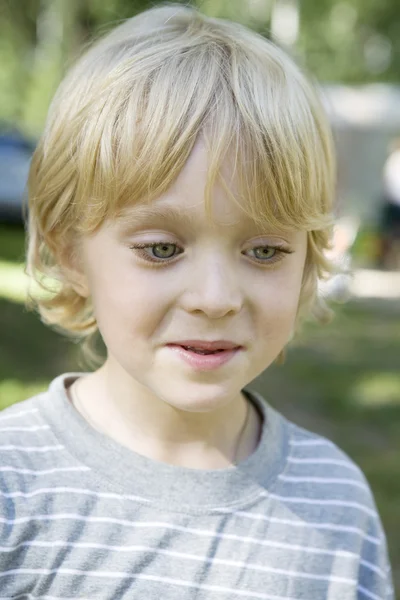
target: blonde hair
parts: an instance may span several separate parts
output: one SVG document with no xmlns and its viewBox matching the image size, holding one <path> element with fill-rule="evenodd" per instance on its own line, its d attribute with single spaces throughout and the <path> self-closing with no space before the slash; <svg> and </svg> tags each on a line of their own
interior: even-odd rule
<svg viewBox="0 0 400 600">
<path fill-rule="evenodd" d="M 308 313 L 323 319 L 328 312 L 316 294 L 318 279 L 329 274 L 331 267 L 324 254 L 330 241 L 335 177 L 335 162 L 330 127 L 316 91 L 291 58 L 274 44 L 239 24 L 205 16 L 195 9 L 178 5 L 164 5 L 144 12 L 124 22 L 94 44 L 78 61 L 59 86 L 49 110 L 45 128 L 32 160 L 29 179 L 29 228 L 27 271 L 48 293 L 43 296 L 30 298 L 29 306 L 38 308 L 43 321 L 83 342 L 84 355 L 94 358 L 92 342 L 97 326 L 90 299 L 76 292 L 59 258 L 65 249 L 72 255 L 78 238 L 96 231 L 107 219 L 117 217 L 128 206 L 138 202 L 151 201 L 167 189 L 180 173 L 199 135 L 207 141 L 210 163 L 205 202 L 210 215 L 211 191 L 225 157 L 234 161 L 238 191 L 232 198 L 245 213 L 259 223 L 305 229 L 308 233 L 308 252 L 302 287 L 297 323 Z"/>
</svg>

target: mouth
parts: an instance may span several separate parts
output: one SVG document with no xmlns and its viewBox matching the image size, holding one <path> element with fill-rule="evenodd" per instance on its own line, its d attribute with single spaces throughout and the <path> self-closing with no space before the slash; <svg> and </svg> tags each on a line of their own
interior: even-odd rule
<svg viewBox="0 0 400 600">
<path fill-rule="evenodd" d="M 235 357 L 243 347 L 234 343 L 225 341 L 207 342 L 192 340 L 186 340 L 184 341 L 167 344 L 167 347 L 174 351 L 179 358 L 196 370 L 209 371 L 217 368 L 225 364 Z"/>
<path fill-rule="evenodd" d="M 182 345 L 179 347 L 181 347 L 185 350 L 196 353 L 196 354 L 205 355 L 215 354 L 227 351 L 223 349 L 212 350 L 214 351 L 188 346 Z"/>
<path fill-rule="evenodd" d="M 182 340 L 184 341 L 174 342 L 167 345 L 174 346 L 180 346 L 186 350 L 200 354 L 213 354 L 222 352 L 227 351 L 237 350 L 243 347 L 242 346 L 233 342 L 224 340 L 209 341 L 195 340 Z"/>
</svg>

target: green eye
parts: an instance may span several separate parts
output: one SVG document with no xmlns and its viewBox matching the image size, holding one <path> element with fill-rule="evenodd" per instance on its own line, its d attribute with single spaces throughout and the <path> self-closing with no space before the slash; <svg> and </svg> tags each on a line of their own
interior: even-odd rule
<svg viewBox="0 0 400 600">
<path fill-rule="evenodd" d="M 183 249 L 176 244 L 165 242 L 154 243 L 143 243 L 131 245 L 130 249 L 135 251 L 139 257 L 149 262 L 163 264 L 167 264 L 174 258 L 183 252 Z"/>
<path fill-rule="evenodd" d="M 270 259 L 274 257 L 277 252 L 277 249 L 273 247 L 265 246 L 261 246 L 253 249 L 254 254 L 255 258 L 260 259 Z"/>
<path fill-rule="evenodd" d="M 155 258 L 166 259 L 171 258 L 175 255 L 176 251 L 176 245 L 169 243 L 163 243 L 161 244 L 156 244 L 151 246 L 152 253 Z"/>
</svg>

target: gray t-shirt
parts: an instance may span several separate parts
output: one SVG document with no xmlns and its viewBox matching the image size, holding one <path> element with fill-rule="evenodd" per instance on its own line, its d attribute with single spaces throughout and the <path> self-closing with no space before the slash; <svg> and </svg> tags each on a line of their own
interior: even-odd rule
<svg viewBox="0 0 400 600">
<path fill-rule="evenodd" d="M 369 486 L 359 468 L 331 442 L 288 421 L 255 392 L 245 392 L 264 418 L 262 436 L 255 452 L 236 466 L 213 470 L 191 469 L 159 462 L 129 450 L 91 428 L 68 401 L 64 381 L 80 374 L 68 373 L 55 378 L 48 391 L 0 412 L 0 600 L 34 599 L 137 600 L 298 600 L 390 600 L 393 594 L 385 537 Z"/>
</svg>

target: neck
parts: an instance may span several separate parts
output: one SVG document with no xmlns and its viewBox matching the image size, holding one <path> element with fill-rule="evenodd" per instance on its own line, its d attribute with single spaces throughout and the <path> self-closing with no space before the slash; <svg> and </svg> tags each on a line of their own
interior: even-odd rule
<svg viewBox="0 0 400 600">
<path fill-rule="evenodd" d="M 150 394 L 128 393 L 127 389 L 114 384 L 109 371 L 102 369 L 79 379 L 74 385 L 74 392 L 70 396 L 77 409 L 91 426 L 123 445 L 138 453 L 159 461 L 190 468 L 207 469 L 225 468 L 245 459 L 254 452 L 261 434 L 261 423 L 257 412 L 242 393 L 230 403 L 213 411 L 198 413 L 179 410 L 160 400 L 152 398 Z"/>
</svg>

